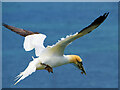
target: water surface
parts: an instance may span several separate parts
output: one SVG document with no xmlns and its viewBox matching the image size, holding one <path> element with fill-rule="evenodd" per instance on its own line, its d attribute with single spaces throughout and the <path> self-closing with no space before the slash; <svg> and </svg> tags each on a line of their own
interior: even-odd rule
<svg viewBox="0 0 120 90">
<path fill-rule="evenodd" d="M 34 51 L 29 52 L 25 52 L 23 48 L 23 44 L 24 38 L 10 31 L 3 27 L 2 35 L 3 35 L 2 43 L 3 61 L 2 59 L 3 65 L 3 76 L 2 80 L 3 88 L 117 88 L 118 86 L 118 21 L 118 8 L 117 3 L 72 3 L 74 2 L 68 3 L 45 3 L 41 2 L 31 3 L 23 2 L 25 3 L 14 3 L 2 2 L 3 8 L 3 13 L 2 11 L 3 18 L 3 22 L 16 27 L 23 28 L 26 30 L 29 30 L 42 33 L 47 35 L 47 39 L 46 39 L 44 44 L 45 46 L 54 44 L 61 38 L 79 31 L 91 23 L 95 19 L 99 16 L 104 14 L 106 12 L 110 12 L 108 17 L 103 24 L 94 31 L 93 32 L 78 39 L 66 48 L 65 54 L 72 54 L 79 55 L 83 60 L 83 64 L 85 68 L 87 75 L 82 75 L 80 70 L 79 70 L 71 64 L 65 65 L 60 67 L 54 68 L 54 74 L 49 74 L 46 70 L 37 71 L 25 79 L 15 86 L 13 85 L 15 77 L 26 68 L 29 63 L 33 58 L 30 57 L 35 56 Z"/>
</svg>

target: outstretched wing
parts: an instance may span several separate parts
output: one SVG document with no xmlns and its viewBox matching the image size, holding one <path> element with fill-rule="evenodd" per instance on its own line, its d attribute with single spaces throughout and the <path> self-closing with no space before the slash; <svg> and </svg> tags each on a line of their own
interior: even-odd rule
<svg viewBox="0 0 120 90">
<path fill-rule="evenodd" d="M 58 42 L 54 45 L 52 47 L 49 51 L 52 53 L 50 54 L 55 54 L 60 55 L 60 56 L 64 54 L 64 50 L 66 46 L 70 44 L 70 43 L 78 38 L 83 36 L 84 35 L 88 34 L 89 33 L 98 27 L 107 17 L 109 13 L 110 12 L 106 13 L 102 16 L 98 17 L 95 21 L 94 19 L 94 22 L 93 22 L 88 26 L 83 29 L 79 32 L 73 35 L 71 35 L 62 40 Z"/>
<path fill-rule="evenodd" d="M 15 85 L 22 80 L 30 75 L 34 72 L 36 71 L 36 66 L 37 68 L 38 63 L 40 63 L 39 58 L 34 58 L 34 60 L 30 62 L 27 68 L 17 76 L 15 80 L 16 82 L 14 85 Z M 18 81 L 16 81 L 16 80 L 17 80 Z"/>
<path fill-rule="evenodd" d="M 37 32 L 28 31 L 23 29 L 17 28 L 3 23 L 2 25 L 7 28 L 16 33 L 24 37 L 25 37 L 24 43 L 23 46 L 25 50 L 25 51 L 29 51 L 34 49 L 35 47 L 35 52 L 36 56 L 40 56 L 40 55 L 43 49 L 44 51 L 45 48 L 43 44 L 46 37 L 46 35 L 42 34 L 41 34 Z"/>
<path fill-rule="evenodd" d="M 37 32 L 28 31 L 23 29 L 22 29 L 11 26 L 4 23 L 2 23 L 3 26 L 18 34 L 24 37 L 28 36 L 29 35 L 36 34 L 40 34 Z"/>
</svg>

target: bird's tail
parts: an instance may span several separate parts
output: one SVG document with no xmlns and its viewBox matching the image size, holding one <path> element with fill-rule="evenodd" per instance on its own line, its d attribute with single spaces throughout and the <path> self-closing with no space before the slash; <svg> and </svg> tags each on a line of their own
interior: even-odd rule
<svg viewBox="0 0 120 90">
<path fill-rule="evenodd" d="M 34 60 L 29 63 L 28 67 L 25 69 L 26 70 L 20 73 L 16 78 L 15 80 L 16 82 L 14 85 L 16 85 L 16 84 L 25 78 L 30 75 L 34 72 L 36 71 L 36 66 L 38 62 L 36 62 L 37 60 Z M 17 81 L 16 80 L 17 80 Z"/>
</svg>

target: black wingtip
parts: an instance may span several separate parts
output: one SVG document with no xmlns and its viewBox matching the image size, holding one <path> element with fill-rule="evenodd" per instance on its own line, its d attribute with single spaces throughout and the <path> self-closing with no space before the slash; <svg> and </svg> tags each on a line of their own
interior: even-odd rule
<svg viewBox="0 0 120 90">
<path fill-rule="evenodd" d="M 108 12 L 103 15 L 105 17 L 107 17 L 109 13 L 109 12 Z"/>
<path fill-rule="evenodd" d="M 109 14 L 109 12 L 108 12 L 104 14 L 103 17 L 107 17 Z"/>
<path fill-rule="evenodd" d="M 106 19 L 109 14 L 109 12 L 105 13 L 104 14 L 100 16 L 96 19 L 87 27 L 86 27 L 78 33 L 78 34 L 82 32 L 87 28 L 88 28 L 92 26 L 97 26 L 94 28 L 96 28 Z M 90 33 L 92 31 L 87 32 Z"/>
<path fill-rule="evenodd" d="M 104 14 L 104 15 L 99 17 L 95 20 L 94 21 L 91 25 L 93 25 L 98 24 L 98 25 L 102 23 L 107 17 L 109 13 L 109 12 L 105 13 Z"/>
<path fill-rule="evenodd" d="M 101 17 L 101 23 L 108 17 L 109 13 L 108 11 L 107 13 L 105 13 L 102 17 L 101 15 L 102 19 Z"/>
</svg>

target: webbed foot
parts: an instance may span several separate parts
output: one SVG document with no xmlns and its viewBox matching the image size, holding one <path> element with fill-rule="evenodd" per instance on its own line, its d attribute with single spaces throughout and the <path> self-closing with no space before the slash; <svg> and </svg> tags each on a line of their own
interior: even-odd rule
<svg viewBox="0 0 120 90">
<path fill-rule="evenodd" d="M 40 64 L 45 66 L 45 70 L 47 70 L 50 74 L 50 72 L 53 73 L 53 68 L 50 66 L 46 64 L 42 63 Z"/>
</svg>

